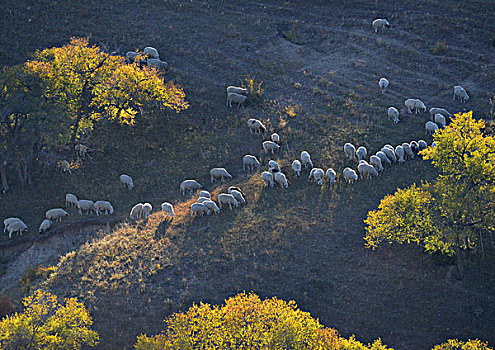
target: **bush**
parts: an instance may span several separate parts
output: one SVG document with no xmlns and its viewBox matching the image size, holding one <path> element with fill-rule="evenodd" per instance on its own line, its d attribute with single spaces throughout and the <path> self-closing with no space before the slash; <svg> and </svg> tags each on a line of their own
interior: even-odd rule
<svg viewBox="0 0 495 350">
<path fill-rule="evenodd" d="M 436 346 L 431 350 L 493 350 L 493 348 L 489 347 L 487 343 L 482 342 L 476 338 L 476 340 L 460 341 L 456 339 L 451 339 L 444 343 Z"/>
</svg>

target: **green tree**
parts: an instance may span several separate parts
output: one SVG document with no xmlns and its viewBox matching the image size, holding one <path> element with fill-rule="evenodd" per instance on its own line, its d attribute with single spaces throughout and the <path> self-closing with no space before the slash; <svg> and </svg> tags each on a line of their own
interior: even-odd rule
<svg viewBox="0 0 495 350">
<path fill-rule="evenodd" d="M 30 350 L 45 349 L 49 350 L 80 349 L 84 346 L 94 347 L 98 342 L 98 334 L 90 328 L 92 324 L 92 319 L 82 303 L 78 302 L 76 298 L 65 299 L 65 306 L 59 303 L 56 296 L 49 293 L 38 290 L 31 296 L 25 298 L 23 302 L 25 310 L 7 317 L 0 321 L 0 349 L 5 350 L 17 349 Z"/>
</svg>

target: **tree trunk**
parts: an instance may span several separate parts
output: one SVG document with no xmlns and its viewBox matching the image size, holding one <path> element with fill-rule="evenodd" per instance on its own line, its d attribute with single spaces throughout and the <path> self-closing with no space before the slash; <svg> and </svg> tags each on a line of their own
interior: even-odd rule
<svg viewBox="0 0 495 350">
<path fill-rule="evenodd" d="M 6 192 L 10 189 L 7 178 L 6 173 L 6 161 L 5 161 L 0 164 L 0 174 L 2 186 L 3 191 Z"/>
<path fill-rule="evenodd" d="M 463 252 L 458 245 L 457 247 L 456 245 L 455 252 L 456 252 L 457 266 L 458 271 L 459 279 L 463 279 L 464 277 L 465 269 L 463 256 Z"/>
<path fill-rule="evenodd" d="M 22 163 L 22 171 L 25 185 L 26 184 L 28 184 L 28 170 L 27 165 L 25 159 Z"/>
<path fill-rule="evenodd" d="M 19 181 L 22 187 L 24 187 L 25 183 L 25 180 L 24 180 L 22 168 L 20 162 L 16 167 L 17 172 Z"/>
</svg>

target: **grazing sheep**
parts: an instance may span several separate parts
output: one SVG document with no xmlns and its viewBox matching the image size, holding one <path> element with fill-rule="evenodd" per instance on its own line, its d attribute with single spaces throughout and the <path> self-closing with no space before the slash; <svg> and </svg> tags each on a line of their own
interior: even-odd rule
<svg viewBox="0 0 495 350">
<path fill-rule="evenodd" d="M 248 90 L 244 88 L 233 86 L 228 86 L 226 90 L 227 94 L 232 93 L 248 95 Z"/>
<path fill-rule="evenodd" d="M 253 133 L 259 133 L 263 134 L 266 132 L 266 128 L 263 123 L 260 120 L 252 118 L 247 121 L 247 124 L 252 134 Z"/>
<path fill-rule="evenodd" d="M 132 178 L 129 175 L 123 174 L 121 175 L 120 176 L 120 181 L 123 187 L 126 188 L 131 189 L 134 187 Z"/>
<path fill-rule="evenodd" d="M 426 112 L 426 107 L 424 103 L 421 100 L 417 99 L 407 99 L 404 104 L 405 104 L 409 113 L 412 114 L 412 110 L 414 109 L 416 115 L 422 108 L 423 112 Z"/>
<path fill-rule="evenodd" d="M 434 121 L 434 118 L 435 114 L 440 114 L 447 118 L 451 118 L 452 116 L 452 114 L 446 110 L 442 108 L 430 108 L 429 112 L 431 117 L 431 120 Z"/>
<path fill-rule="evenodd" d="M 227 192 L 230 194 L 232 191 L 236 191 L 240 192 L 244 197 L 244 194 L 242 190 L 238 187 L 234 186 L 231 186 L 229 187 Z"/>
<path fill-rule="evenodd" d="M 164 70 L 168 68 L 168 63 L 159 59 L 149 58 L 146 62 L 147 66 L 150 67 L 154 67 L 158 69 L 159 70 Z"/>
<path fill-rule="evenodd" d="M 425 123 L 425 129 L 427 134 L 432 135 L 439 129 L 437 124 L 433 122 L 429 121 Z"/>
<path fill-rule="evenodd" d="M 442 128 L 445 128 L 446 124 L 446 120 L 444 116 L 442 114 L 437 113 L 434 117 L 434 122 Z"/>
<path fill-rule="evenodd" d="M 376 154 L 376 156 L 380 159 L 382 163 L 391 164 L 391 161 L 386 155 L 383 151 L 378 151 Z"/>
<path fill-rule="evenodd" d="M 376 169 L 371 165 L 366 162 L 367 163 L 362 163 L 358 165 L 358 170 L 363 180 L 365 178 L 369 180 L 372 178 L 372 175 L 377 176 L 378 176 L 378 173 Z"/>
<path fill-rule="evenodd" d="M 201 190 L 199 194 L 199 197 L 202 197 L 211 198 L 211 194 L 207 191 L 205 190 Z"/>
<path fill-rule="evenodd" d="M 59 168 L 63 171 L 61 172 L 69 172 L 67 173 L 72 174 L 72 169 L 71 171 L 70 163 L 66 160 L 60 160 L 58 163 Z"/>
<path fill-rule="evenodd" d="M 24 222 L 21 219 L 13 217 L 9 218 L 8 218 L 3 221 L 4 227 L 4 233 L 6 232 L 9 225 L 15 222 Z"/>
<path fill-rule="evenodd" d="M 211 212 L 210 211 L 204 204 L 200 203 L 193 203 L 191 206 L 191 217 L 194 217 L 198 215 L 199 214 L 202 216 L 206 215 L 210 215 Z"/>
<path fill-rule="evenodd" d="M 43 234 L 45 233 L 50 229 L 52 222 L 51 220 L 45 219 L 45 221 L 44 219 L 40 225 L 39 230 L 38 232 L 41 234 Z"/>
<path fill-rule="evenodd" d="M 410 145 L 412 151 L 415 155 L 418 154 L 418 153 L 420 149 L 418 142 L 414 141 L 412 141 L 408 144 Z"/>
<path fill-rule="evenodd" d="M 383 171 L 384 168 L 383 167 L 382 162 L 380 157 L 376 155 L 372 155 L 370 158 L 370 164 L 376 168 L 377 172 L 379 172 Z M 385 153 L 384 156 L 386 157 Z"/>
<path fill-rule="evenodd" d="M 358 177 L 355 171 L 352 169 L 348 167 L 346 167 L 343 171 L 343 175 L 346 182 L 352 184 L 353 182 L 358 180 Z"/>
<path fill-rule="evenodd" d="M 133 220 L 137 220 L 141 218 L 142 217 L 143 205 L 142 203 L 139 203 L 134 206 L 133 207 L 130 212 L 130 219 Z"/>
<path fill-rule="evenodd" d="M 149 58 L 154 59 L 159 59 L 159 55 L 157 50 L 155 48 L 151 47 L 145 47 L 143 51 L 144 55 L 145 55 Z"/>
<path fill-rule="evenodd" d="M 204 201 L 211 200 L 211 198 L 203 197 L 199 197 L 197 201 L 199 203 L 203 203 Z"/>
<path fill-rule="evenodd" d="M 251 155 L 245 155 L 243 158 L 243 169 L 245 172 L 246 168 L 250 171 L 252 171 L 256 168 L 260 166 L 260 163 L 255 156 Z"/>
<path fill-rule="evenodd" d="M 64 209 L 60 208 L 55 208 L 49 210 L 45 213 L 46 219 L 54 221 L 62 221 L 62 218 L 70 215 Z"/>
<path fill-rule="evenodd" d="M 228 171 L 224 168 L 212 168 L 210 171 L 211 183 L 213 183 L 216 181 L 214 180 L 220 179 L 221 182 L 224 182 L 226 178 L 227 179 L 232 179 L 232 175 L 228 173 Z"/>
<path fill-rule="evenodd" d="M 384 27 L 389 28 L 390 28 L 390 26 L 389 22 L 385 19 L 375 19 L 372 23 L 372 25 L 375 31 L 375 33 L 378 33 L 379 29 L 382 29 L 382 31 Z"/>
<path fill-rule="evenodd" d="M 136 57 L 140 55 L 138 52 L 132 51 L 128 51 L 125 56 L 126 63 L 128 63 L 129 64 L 134 62 L 136 58 Z"/>
<path fill-rule="evenodd" d="M 28 229 L 27 225 L 24 222 L 20 221 L 19 221 L 11 223 L 7 228 L 7 231 L 9 235 L 9 239 L 11 239 L 13 233 L 17 232 L 20 235 L 22 235 L 22 231 L 27 231 Z"/>
<path fill-rule="evenodd" d="M 90 200 L 79 200 L 77 204 L 78 211 L 80 215 L 83 215 L 83 212 L 86 211 L 86 215 L 88 215 L 92 209 L 96 214 L 96 212 L 94 202 Z M 46 217 L 49 219 L 51 218 Z"/>
<path fill-rule="evenodd" d="M 324 170 L 320 168 L 313 168 L 310 173 L 308 180 L 308 181 L 312 181 L 313 180 L 317 185 L 321 185 L 323 184 Z"/>
<path fill-rule="evenodd" d="M 367 151 L 365 147 L 361 146 L 356 150 L 356 156 L 358 160 L 359 161 L 366 158 L 367 154 Z"/>
<path fill-rule="evenodd" d="M 229 205 L 229 209 L 232 210 L 232 207 L 237 207 L 238 205 L 238 203 L 234 196 L 232 194 L 228 194 L 222 193 L 223 194 L 219 194 L 218 197 L 217 197 L 220 209 L 222 208 L 224 204 L 228 204 Z"/>
<path fill-rule="evenodd" d="M 217 214 L 220 214 L 220 209 L 214 201 L 210 200 L 207 200 L 202 203 L 202 204 L 206 206 L 209 210 Z"/>
<path fill-rule="evenodd" d="M 387 88 L 389 85 L 389 81 L 385 78 L 381 78 L 379 81 L 379 87 L 381 88 L 382 92 L 382 93 L 386 93 Z"/>
<path fill-rule="evenodd" d="M 171 221 L 174 217 L 174 209 L 172 204 L 168 202 L 163 202 L 161 205 L 161 209 L 164 214 L 167 215 L 167 219 L 169 216 Z"/>
<path fill-rule="evenodd" d="M 144 203 L 142 207 L 142 214 L 145 218 L 149 218 L 150 215 L 152 211 L 152 205 L 149 203 Z"/>
<path fill-rule="evenodd" d="M 404 151 L 404 159 L 414 159 L 415 156 L 410 144 L 408 143 L 404 143 L 403 142 L 402 147 Z"/>
<path fill-rule="evenodd" d="M 235 93 L 228 93 L 227 96 L 227 106 L 232 107 L 232 103 L 236 103 L 238 104 L 237 108 L 238 108 L 242 105 L 243 105 L 247 98 L 247 96 Z"/>
<path fill-rule="evenodd" d="M 271 141 L 276 142 L 274 143 L 278 143 L 280 142 L 280 138 L 278 134 L 277 133 L 273 133 L 271 136 Z"/>
<path fill-rule="evenodd" d="M 397 145 L 395 149 L 395 153 L 398 158 L 398 162 L 400 163 L 404 163 L 405 162 L 404 155 L 404 149 L 401 145 Z"/>
<path fill-rule="evenodd" d="M 453 100 L 459 99 L 461 102 L 462 103 L 466 102 L 470 98 L 464 88 L 460 86 L 454 86 L 453 95 Z"/>
<path fill-rule="evenodd" d="M 229 194 L 233 195 L 236 200 L 241 204 L 245 204 L 246 202 L 246 201 L 242 193 L 236 190 L 229 190 Z"/>
<path fill-rule="evenodd" d="M 394 148 L 384 147 L 381 150 L 386 156 L 389 160 L 395 163 L 397 160 L 395 153 L 395 149 Z"/>
<path fill-rule="evenodd" d="M 347 155 L 350 160 L 354 160 L 355 156 L 356 150 L 355 146 L 350 143 L 346 143 L 344 146 L 344 151 L 346 155 Z"/>
<path fill-rule="evenodd" d="M 202 185 L 195 180 L 185 180 L 181 183 L 180 188 L 183 196 L 187 195 L 186 194 L 186 191 L 190 194 L 194 193 L 195 191 L 200 190 L 202 189 Z"/>
<path fill-rule="evenodd" d="M 94 203 L 96 215 L 98 216 L 103 212 L 105 215 L 112 214 L 114 213 L 114 209 L 110 202 L 106 201 L 98 201 Z"/>
<path fill-rule="evenodd" d="M 269 167 L 268 171 L 272 173 L 280 172 L 281 170 L 279 165 L 276 161 L 270 160 L 268 164 L 269 166 Z"/>
<path fill-rule="evenodd" d="M 300 176 L 301 175 L 301 171 L 302 165 L 300 161 L 298 160 L 294 160 L 292 163 L 292 168 L 296 176 Z"/>
<path fill-rule="evenodd" d="M 313 168 L 313 163 L 312 163 L 310 154 L 306 151 L 302 151 L 300 157 L 302 165 L 306 168 Z"/>
<path fill-rule="evenodd" d="M 270 150 L 273 155 L 274 153 L 274 152 L 279 150 L 280 146 L 274 142 L 270 141 L 264 141 L 263 144 L 263 148 L 266 155 Z"/>
<path fill-rule="evenodd" d="M 426 142 L 427 141 L 421 140 L 418 141 L 419 149 L 420 151 L 426 149 L 428 146 Z"/>
<path fill-rule="evenodd" d="M 388 117 L 392 119 L 394 123 L 398 123 L 399 121 L 399 111 L 394 107 L 389 107 L 388 110 Z"/>
<path fill-rule="evenodd" d="M 262 175 L 262 179 L 265 185 L 265 187 L 273 187 L 274 185 L 274 183 L 273 174 L 267 171 L 263 171 L 261 175 Z"/>
<path fill-rule="evenodd" d="M 66 207 L 75 208 L 77 204 L 78 200 L 76 196 L 72 194 L 68 193 L 70 194 L 66 194 L 66 201 L 65 203 Z"/>
<path fill-rule="evenodd" d="M 331 184 L 336 182 L 336 173 L 334 169 L 330 168 L 328 168 L 326 172 L 325 177 L 330 181 L 330 185 Z"/>
<path fill-rule="evenodd" d="M 277 182 L 283 188 L 288 188 L 288 183 L 285 174 L 282 173 L 282 172 L 278 172 L 274 174 L 274 178 L 275 182 Z"/>
</svg>

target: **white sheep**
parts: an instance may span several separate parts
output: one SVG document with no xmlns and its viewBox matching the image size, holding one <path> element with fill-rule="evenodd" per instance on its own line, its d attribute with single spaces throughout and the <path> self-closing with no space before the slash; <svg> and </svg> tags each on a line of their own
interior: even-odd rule
<svg viewBox="0 0 495 350">
<path fill-rule="evenodd" d="M 282 172 L 278 172 L 274 174 L 274 178 L 275 182 L 277 182 L 283 188 L 288 188 L 288 183 L 285 174 L 282 173 Z"/>
<path fill-rule="evenodd" d="M 164 214 L 167 215 L 168 218 L 169 216 L 171 221 L 174 217 L 174 209 L 172 204 L 168 202 L 163 202 L 161 205 L 161 209 Z"/>
<path fill-rule="evenodd" d="M 301 171 L 302 165 L 300 161 L 298 160 L 294 160 L 292 163 L 292 168 L 296 176 L 300 176 L 301 175 Z"/>
<path fill-rule="evenodd" d="M 470 98 L 464 88 L 460 86 L 454 86 L 453 95 L 453 100 L 459 99 L 461 102 L 462 103 L 466 102 Z"/>
<path fill-rule="evenodd" d="M 399 111 L 394 107 L 389 107 L 388 110 L 387 115 L 388 113 L 388 117 L 392 119 L 394 123 L 398 123 L 399 121 Z"/>
<path fill-rule="evenodd" d="M 400 163 L 404 163 L 405 162 L 404 155 L 404 150 L 402 146 L 401 145 L 397 145 L 395 149 L 395 153 L 398 158 L 398 162 Z"/>
<path fill-rule="evenodd" d="M 213 183 L 216 181 L 214 180 L 220 179 L 221 182 L 224 182 L 226 178 L 227 179 L 232 179 L 232 175 L 228 173 L 228 171 L 224 168 L 212 168 L 210 171 L 211 183 Z"/>
<path fill-rule="evenodd" d="M 390 26 L 389 22 L 385 19 L 375 19 L 372 23 L 372 25 L 375 31 L 375 33 L 378 33 L 379 29 L 382 29 L 382 31 L 384 27 L 389 28 L 390 28 Z"/>
<path fill-rule="evenodd" d="M 115 213 L 114 212 L 114 209 L 110 202 L 106 201 L 98 201 L 94 203 L 94 204 L 96 215 L 99 216 L 102 212 L 106 215 Z"/>
<path fill-rule="evenodd" d="M 198 215 L 199 213 L 202 217 L 203 216 L 205 215 L 203 214 L 210 215 L 211 212 L 210 211 L 204 204 L 200 203 L 193 203 L 191 206 L 191 217 L 194 217 Z"/>
<path fill-rule="evenodd" d="M 378 176 L 378 173 L 374 167 L 366 162 L 365 162 L 358 165 L 358 170 L 360 174 L 363 179 L 365 178 L 369 180 L 370 179 L 372 178 L 372 175 L 377 176 Z"/>
<path fill-rule="evenodd" d="M 90 200 L 79 200 L 77 204 L 78 211 L 80 215 L 83 215 L 83 212 L 86 211 L 86 215 L 88 215 L 92 209 L 96 214 L 96 212 L 94 202 Z"/>
<path fill-rule="evenodd" d="M 432 121 L 434 121 L 434 118 L 435 114 L 440 114 L 447 118 L 451 118 L 452 116 L 452 114 L 446 110 L 442 108 L 430 108 L 429 111 L 431 118 Z"/>
<path fill-rule="evenodd" d="M 389 85 L 389 81 L 385 78 L 381 78 L 378 83 L 380 88 L 381 88 L 382 93 L 386 93 L 387 88 Z"/>
<path fill-rule="evenodd" d="M 77 204 L 78 199 L 77 198 L 75 195 L 68 193 L 70 194 L 66 194 L 66 201 L 65 203 L 66 207 L 75 208 Z"/>
<path fill-rule="evenodd" d="M 228 189 L 228 192 L 226 193 L 230 193 L 235 190 L 236 191 L 237 191 L 243 195 L 244 196 L 245 196 L 242 190 L 238 187 L 234 186 L 230 186 Z"/>
<path fill-rule="evenodd" d="M 202 204 L 206 206 L 209 210 L 217 214 L 220 214 L 220 209 L 214 201 L 210 200 L 207 200 L 202 203 Z"/>
<path fill-rule="evenodd" d="M 125 188 L 132 189 L 134 186 L 132 178 L 129 175 L 123 174 L 121 175 L 120 176 L 120 181 L 123 187 Z"/>
<path fill-rule="evenodd" d="M 437 124 L 433 122 L 429 121 L 425 123 L 425 129 L 427 134 L 432 135 L 439 129 Z"/>
<path fill-rule="evenodd" d="M 263 134 L 266 132 L 266 128 L 263 123 L 260 120 L 252 118 L 247 121 L 247 124 L 249 128 L 251 133 L 259 133 Z"/>
<path fill-rule="evenodd" d="M 260 166 L 260 163 L 255 156 L 251 155 L 245 155 L 243 158 L 243 170 L 249 169 L 248 170 L 252 171 L 256 168 Z"/>
<path fill-rule="evenodd" d="M 347 156 L 350 160 L 354 160 L 355 155 L 356 151 L 356 150 L 355 146 L 350 143 L 346 143 L 344 146 L 344 151 Z"/>
<path fill-rule="evenodd" d="M 428 146 L 426 142 L 427 141 L 422 140 L 418 140 L 419 149 L 420 151 L 426 149 Z"/>
<path fill-rule="evenodd" d="M 133 220 L 137 220 L 141 218 L 142 217 L 143 205 L 142 203 L 139 203 L 132 207 L 132 208 L 130 212 L 130 219 Z"/>
<path fill-rule="evenodd" d="M 238 203 L 234 196 L 232 194 L 228 194 L 222 193 L 223 194 L 219 194 L 217 198 L 218 199 L 219 207 L 222 208 L 224 204 L 228 204 L 229 205 L 229 209 L 232 210 L 232 207 L 237 207 L 238 205 Z"/>
<path fill-rule="evenodd" d="M 325 177 L 329 180 L 331 184 L 336 182 L 336 173 L 334 169 L 332 168 L 328 168 L 325 174 Z"/>
<path fill-rule="evenodd" d="M 242 105 L 243 105 L 247 98 L 247 96 L 235 93 L 228 93 L 227 96 L 227 106 L 232 107 L 232 103 L 237 103 L 238 105 L 237 109 L 238 108 Z"/>
<path fill-rule="evenodd" d="M 321 185 L 323 184 L 324 170 L 320 168 L 313 168 L 310 173 L 308 180 L 308 181 L 312 181 L 313 180 L 317 185 Z"/>
<path fill-rule="evenodd" d="M 395 163 L 397 160 L 395 153 L 395 150 L 392 146 L 392 148 L 384 146 L 381 150 L 387 157 L 389 160 Z"/>
<path fill-rule="evenodd" d="M 240 192 L 236 190 L 229 190 L 229 194 L 233 195 L 236 200 L 241 204 L 245 204 L 246 202 L 245 198 L 244 197 L 241 192 Z"/>
<path fill-rule="evenodd" d="M 262 179 L 265 185 L 265 187 L 273 187 L 274 185 L 274 183 L 273 174 L 267 171 L 265 171 L 261 173 Z"/>
<path fill-rule="evenodd" d="M 54 221 L 62 221 L 62 218 L 70 215 L 64 209 L 60 208 L 55 208 L 49 210 L 45 212 L 46 219 Z"/>
<path fill-rule="evenodd" d="M 370 164 L 375 167 L 375 169 L 379 172 L 383 171 L 384 168 L 383 167 L 382 162 L 380 157 L 376 155 L 372 155 L 370 158 Z M 386 157 L 386 156 L 384 153 L 383 155 Z"/>
<path fill-rule="evenodd" d="M 378 151 L 376 154 L 376 156 L 380 159 L 382 163 L 391 164 L 391 161 L 386 155 L 383 151 Z"/>
<path fill-rule="evenodd" d="M 367 151 L 365 147 L 364 146 L 360 146 L 356 151 L 356 156 L 358 160 L 359 161 L 365 159 L 367 155 Z"/>
<path fill-rule="evenodd" d="M 274 143 L 279 143 L 280 141 L 280 136 L 276 133 L 272 133 L 271 137 L 271 141 L 276 142 Z"/>
<path fill-rule="evenodd" d="M 147 66 L 156 68 L 159 70 L 166 70 L 168 67 L 168 63 L 159 59 L 149 58 L 146 62 Z"/>
<path fill-rule="evenodd" d="M 205 190 L 201 190 L 199 194 L 199 197 L 202 197 L 211 198 L 211 196 L 210 192 L 209 192 Z"/>
<path fill-rule="evenodd" d="M 20 235 L 22 235 L 22 231 L 27 231 L 28 229 L 27 225 L 24 222 L 20 221 L 16 221 L 18 222 L 14 222 L 8 225 L 7 230 L 7 231 L 9 235 L 9 239 L 11 239 L 13 233 L 17 232 Z"/>
<path fill-rule="evenodd" d="M 155 48 L 151 47 L 145 47 L 143 51 L 144 55 L 145 55 L 149 58 L 154 59 L 159 59 L 159 55 L 157 50 Z"/>
<path fill-rule="evenodd" d="M 423 112 L 426 112 L 426 107 L 424 103 L 421 100 L 417 99 L 407 99 L 404 104 L 405 104 L 409 113 L 412 114 L 412 110 L 414 109 L 416 114 L 421 110 L 423 110 Z"/>
<path fill-rule="evenodd" d="M 265 153 L 266 155 L 269 151 L 270 152 L 273 154 L 274 154 L 274 152 L 279 150 L 280 146 L 274 142 L 270 141 L 264 141 L 262 145 Z"/>
<path fill-rule="evenodd" d="M 45 233 L 50 229 L 52 222 L 51 220 L 47 219 L 44 219 L 40 225 L 38 233 L 39 232 L 41 234 Z"/>
<path fill-rule="evenodd" d="M 302 151 L 300 157 L 302 165 L 306 168 L 313 168 L 313 162 L 311 161 L 311 157 L 309 153 L 306 151 Z"/>
<path fill-rule="evenodd" d="M 211 198 L 203 197 L 200 196 L 197 201 L 199 203 L 203 203 L 204 201 L 211 200 Z"/>
<path fill-rule="evenodd" d="M 13 217 L 9 218 L 8 218 L 3 221 L 4 227 L 4 233 L 6 232 L 9 225 L 15 222 L 24 222 L 21 219 Z"/>
<path fill-rule="evenodd" d="M 128 51 L 125 55 L 125 59 L 128 64 L 133 63 L 136 58 L 136 57 L 140 55 L 138 52 L 132 51 Z"/>
<path fill-rule="evenodd" d="M 356 172 L 352 169 L 348 167 L 346 167 L 343 171 L 343 175 L 346 182 L 352 184 L 353 182 L 358 180 L 358 177 Z"/>
<path fill-rule="evenodd" d="M 183 196 L 187 195 L 186 194 L 186 192 L 191 193 L 189 194 L 196 192 L 194 191 L 200 190 L 202 189 L 202 185 L 195 180 L 185 180 L 181 183 L 180 188 Z"/>
<path fill-rule="evenodd" d="M 272 160 L 270 160 L 268 164 L 269 168 L 268 171 L 272 173 L 272 174 L 276 172 L 280 172 L 281 170 L 279 165 L 276 161 Z"/>
<path fill-rule="evenodd" d="M 402 143 L 402 147 L 404 151 L 404 159 L 414 159 L 415 156 L 410 144 L 408 143 Z"/>
<path fill-rule="evenodd" d="M 232 86 L 228 86 L 226 90 L 227 94 L 232 93 L 248 95 L 248 90 L 244 88 L 240 87 Z"/>
<path fill-rule="evenodd" d="M 152 211 L 152 205 L 149 203 L 144 203 L 142 209 L 142 213 L 145 218 L 149 218 L 150 215 Z"/>
<path fill-rule="evenodd" d="M 434 115 L 434 122 L 442 128 L 445 128 L 446 124 L 446 120 L 444 116 L 442 114 L 438 113 Z"/>
</svg>

